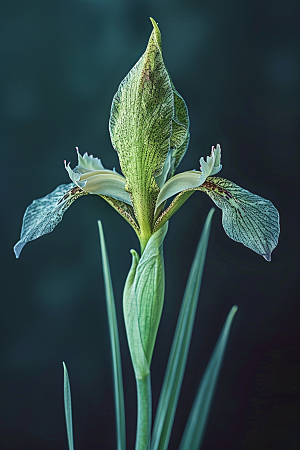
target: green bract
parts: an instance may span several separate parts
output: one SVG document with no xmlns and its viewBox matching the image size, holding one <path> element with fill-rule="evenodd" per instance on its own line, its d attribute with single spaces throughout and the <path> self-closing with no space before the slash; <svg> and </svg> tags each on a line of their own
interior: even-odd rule
<svg viewBox="0 0 300 450">
<path fill-rule="evenodd" d="M 163 242 L 167 231 L 168 224 L 166 223 L 162 228 L 151 236 L 141 257 L 141 259 L 135 250 L 131 250 L 132 256 L 132 265 L 127 278 L 124 290 L 123 301 L 124 316 L 128 341 L 136 378 L 141 379 L 149 374 L 152 355 L 163 306 L 165 285 L 164 278 Z"/>
<path fill-rule="evenodd" d="M 279 234 L 279 214 L 271 202 L 249 192 L 229 181 L 215 176 L 221 169 L 221 146 L 212 147 L 210 157 L 200 159 L 200 171 L 193 170 L 174 175 L 176 169 L 186 151 L 189 140 L 189 120 L 186 104 L 173 85 L 162 58 L 161 37 L 157 24 L 151 19 L 153 28 L 146 51 L 121 83 L 113 99 L 109 126 L 112 143 L 117 152 L 119 158 L 122 174 L 104 168 L 100 160 L 86 153 L 82 156 L 78 153 L 78 163 L 73 171 L 68 163 L 66 168 L 72 183 L 61 185 L 45 197 L 34 201 L 27 209 L 24 216 L 20 241 L 15 245 L 14 250 L 17 258 L 26 243 L 52 231 L 61 220 L 66 209 L 80 196 L 88 194 L 96 194 L 103 198 L 125 218 L 134 229 L 140 241 L 142 253 L 151 236 L 163 226 L 185 201 L 196 191 L 200 190 L 208 194 L 223 213 L 223 225 L 228 236 L 253 250 L 269 261 L 273 250 L 277 245 Z"/>
</svg>

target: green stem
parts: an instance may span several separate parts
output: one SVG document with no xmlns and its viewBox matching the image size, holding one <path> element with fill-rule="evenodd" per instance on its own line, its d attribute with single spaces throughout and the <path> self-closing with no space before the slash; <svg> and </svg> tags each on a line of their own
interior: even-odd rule
<svg viewBox="0 0 300 450">
<path fill-rule="evenodd" d="M 136 379 L 137 387 L 137 401 L 138 407 L 137 428 L 136 443 L 135 450 L 146 450 L 149 448 L 152 414 L 152 407 L 151 388 L 150 373 L 144 377 L 140 379 Z"/>
<path fill-rule="evenodd" d="M 142 255 L 149 240 L 151 236 L 139 236 L 140 246 L 141 251 L 141 255 Z"/>
</svg>

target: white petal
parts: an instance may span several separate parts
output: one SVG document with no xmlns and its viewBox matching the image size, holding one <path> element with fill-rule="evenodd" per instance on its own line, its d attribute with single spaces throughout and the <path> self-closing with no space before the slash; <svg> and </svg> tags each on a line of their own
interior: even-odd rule
<svg viewBox="0 0 300 450">
<path fill-rule="evenodd" d="M 87 151 L 82 157 L 80 154 L 78 148 L 76 148 L 76 149 L 78 156 L 78 164 L 75 169 L 78 172 L 82 174 L 85 173 L 97 170 L 103 170 L 104 168 L 102 164 L 100 159 L 92 155 L 88 155 Z"/>
<path fill-rule="evenodd" d="M 131 205 L 130 195 L 125 190 L 125 186 L 126 182 L 125 178 L 114 170 L 105 169 L 98 158 L 94 158 L 91 154 L 90 156 L 86 153 L 82 156 L 78 153 L 78 166 L 76 166 L 74 170 L 71 169 L 70 164 L 65 162 L 65 166 L 70 178 L 75 184 L 86 192 L 99 195 L 107 196 L 124 202 Z"/>
<path fill-rule="evenodd" d="M 157 198 L 156 205 L 156 211 L 162 203 L 169 198 L 184 190 L 199 187 L 201 183 L 201 172 L 197 171 L 188 171 L 176 175 L 171 178 L 165 183 L 160 192 Z"/>
<path fill-rule="evenodd" d="M 215 175 L 216 174 L 222 169 L 221 160 L 221 148 L 219 144 L 218 143 L 216 149 L 212 148 L 214 149 L 215 161 L 213 169 L 211 175 Z"/>
<path fill-rule="evenodd" d="M 97 171 L 94 175 L 90 176 L 86 179 L 86 184 L 84 190 L 90 193 L 94 194 L 107 196 L 124 202 L 131 205 L 130 195 L 125 191 L 125 187 L 126 181 L 124 177 L 114 172 L 110 171 Z"/>
<path fill-rule="evenodd" d="M 79 187 L 82 188 L 85 186 L 86 182 L 87 181 L 80 181 L 81 174 L 77 172 L 76 172 L 70 167 L 70 163 L 66 164 L 66 161 L 64 161 L 65 169 L 66 169 L 71 180 L 72 181 Z"/>
<path fill-rule="evenodd" d="M 221 170 L 222 166 L 220 163 L 221 155 L 221 148 L 219 144 L 218 143 L 216 149 L 212 146 L 211 155 L 207 157 L 207 162 L 202 156 L 200 159 L 200 171 L 202 172 L 201 181 L 201 185 L 205 181 L 207 177 L 213 175 L 217 173 Z"/>
</svg>

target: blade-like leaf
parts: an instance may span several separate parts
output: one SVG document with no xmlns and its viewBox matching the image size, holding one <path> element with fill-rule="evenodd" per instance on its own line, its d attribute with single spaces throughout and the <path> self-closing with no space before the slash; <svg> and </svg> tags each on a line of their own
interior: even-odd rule
<svg viewBox="0 0 300 450">
<path fill-rule="evenodd" d="M 185 368 L 193 326 L 196 308 L 198 300 L 206 253 L 210 231 L 212 216 L 215 209 L 211 209 L 207 217 L 197 249 L 187 284 L 179 316 L 164 380 L 161 392 L 152 435 L 151 450 L 166 450 L 168 446 L 171 431 L 175 414 Z"/>
<path fill-rule="evenodd" d="M 199 450 L 201 445 L 214 393 L 219 373 L 229 334 L 233 319 L 238 308 L 237 306 L 233 306 L 228 316 L 216 345 L 200 384 L 181 442 L 179 450 Z"/>
<path fill-rule="evenodd" d="M 68 444 L 69 450 L 74 450 L 73 437 L 72 417 L 72 413 L 71 394 L 68 373 L 65 363 L 63 361 L 64 379 L 64 400 L 65 412 L 66 424 L 67 434 Z"/>
<path fill-rule="evenodd" d="M 122 373 L 120 351 L 118 330 L 115 305 L 112 283 L 111 278 L 108 258 L 103 230 L 101 222 L 98 220 L 103 269 L 108 317 L 111 343 L 113 366 L 115 400 L 115 402 L 117 433 L 117 446 L 118 450 L 125 450 L 126 446 L 125 433 L 125 418 L 124 399 Z"/>
</svg>

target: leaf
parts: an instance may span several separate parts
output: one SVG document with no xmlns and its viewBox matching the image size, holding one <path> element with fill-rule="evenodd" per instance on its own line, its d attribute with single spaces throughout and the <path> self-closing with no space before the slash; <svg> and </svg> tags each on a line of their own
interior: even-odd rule
<svg viewBox="0 0 300 450">
<path fill-rule="evenodd" d="M 64 398 L 65 414 L 66 424 L 68 443 L 69 450 L 74 450 L 73 436 L 72 417 L 72 412 L 71 395 L 69 379 L 67 368 L 64 362 L 63 361 L 64 379 Z"/>
<path fill-rule="evenodd" d="M 118 328 L 113 290 L 109 264 L 105 241 L 102 224 L 98 220 L 98 225 L 100 238 L 103 272 L 105 287 L 107 310 L 111 344 L 113 367 L 114 383 L 115 403 L 117 434 L 117 446 L 118 450 L 125 450 L 126 446 L 125 425 L 125 416 L 124 399 L 121 362 Z"/>
<path fill-rule="evenodd" d="M 165 282 L 164 276 L 163 242 L 167 231 L 168 225 L 167 222 L 159 231 L 153 234 L 149 240 L 141 257 L 132 249 L 132 265 L 127 278 L 124 289 L 123 300 L 124 317 L 129 347 L 136 378 L 141 379 L 149 373 L 152 355 L 163 306 Z"/>
<path fill-rule="evenodd" d="M 76 199 L 83 195 L 88 194 L 72 183 L 58 186 L 53 192 L 42 198 L 33 201 L 27 208 L 24 215 L 22 226 L 20 239 L 14 247 L 14 251 L 17 258 L 19 258 L 21 252 L 26 243 L 53 231 L 53 230 L 62 219 L 65 212 Z"/>
<path fill-rule="evenodd" d="M 207 217 L 196 252 L 190 273 L 185 292 L 174 336 L 171 350 L 166 371 L 156 414 L 152 437 L 151 450 L 167 450 L 173 423 L 185 368 L 190 342 L 199 295 L 210 230 L 214 209 L 211 209 Z"/>
<path fill-rule="evenodd" d="M 238 308 L 237 306 L 233 306 L 228 316 L 214 350 L 202 379 L 191 411 L 183 436 L 179 449 L 180 450 L 199 450 L 201 445 L 214 393 L 215 389 L 229 334 L 233 319 Z"/>
<path fill-rule="evenodd" d="M 228 180 L 217 177 L 209 177 L 204 184 L 197 188 L 208 194 L 217 206 L 222 209 L 222 224 L 227 235 L 232 239 L 243 244 L 255 252 L 263 256 L 267 261 L 271 261 L 271 253 L 276 246 L 278 242 L 280 228 L 279 225 L 279 214 L 277 210 L 271 202 L 242 188 Z"/>
</svg>

